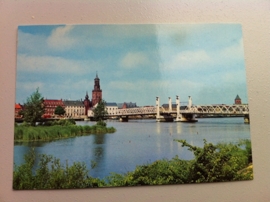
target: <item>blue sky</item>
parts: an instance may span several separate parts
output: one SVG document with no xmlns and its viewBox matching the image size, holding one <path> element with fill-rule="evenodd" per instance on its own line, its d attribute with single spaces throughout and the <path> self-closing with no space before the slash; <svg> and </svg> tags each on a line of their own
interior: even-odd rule
<svg viewBox="0 0 270 202">
<path fill-rule="evenodd" d="M 242 29 L 240 24 L 158 24 L 150 25 L 66 25 L 18 26 L 17 70 L 16 89 L 16 103 L 25 103 L 27 98 L 38 88 L 44 98 L 51 99 L 64 99 L 79 100 L 84 98 L 87 90 L 90 97 L 94 86 L 94 80 L 97 71 L 100 79 L 100 83 L 103 94 L 103 99 L 108 102 L 136 102 L 138 106 L 149 105 L 155 105 L 155 97 L 159 96 L 162 104 L 168 102 L 168 97 L 172 97 L 172 101 L 175 102 L 175 96 L 179 94 L 181 102 L 187 102 L 188 96 L 192 96 L 193 104 L 232 104 L 237 94 L 242 98 L 242 102 L 247 103 L 247 92 Z"/>
</svg>

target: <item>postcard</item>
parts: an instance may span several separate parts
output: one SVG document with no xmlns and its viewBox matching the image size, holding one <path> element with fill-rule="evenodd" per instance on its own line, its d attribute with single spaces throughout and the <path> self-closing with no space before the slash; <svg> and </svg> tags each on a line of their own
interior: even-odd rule
<svg viewBox="0 0 270 202">
<path fill-rule="evenodd" d="M 247 180 L 253 180 L 252 150 L 251 145 L 249 112 L 242 28 L 239 24 L 92 24 L 90 25 L 46 25 L 18 26 L 16 94 L 14 121 L 14 152 L 13 189 L 17 190 L 94 188 L 111 187 L 207 183 Z"/>
</svg>

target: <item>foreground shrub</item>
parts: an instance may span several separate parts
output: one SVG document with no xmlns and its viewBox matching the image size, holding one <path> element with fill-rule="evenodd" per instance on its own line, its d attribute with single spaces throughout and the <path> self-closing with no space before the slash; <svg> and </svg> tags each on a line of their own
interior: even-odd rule
<svg viewBox="0 0 270 202">
<path fill-rule="evenodd" d="M 232 181 L 239 180 L 252 179 L 253 176 L 247 176 L 240 172 L 239 171 L 248 167 L 251 162 L 249 161 L 251 153 L 248 153 L 252 150 L 249 151 L 250 140 L 246 140 L 245 142 L 247 146 L 241 149 L 242 141 L 236 144 L 228 143 L 222 143 L 215 145 L 204 140 L 204 144 L 203 148 L 198 147 L 190 145 L 184 140 L 175 140 L 182 143 L 182 147 L 188 147 L 189 150 L 193 152 L 195 156 L 194 160 L 190 161 L 189 179 L 190 183 L 213 182 L 219 182 Z"/>
<path fill-rule="evenodd" d="M 15 166 L 13 174 L 13 189 L 57 189 L 78 188 L 101 187 L 105 185 L 105 182 L 96 178 L 89 177 L 88 174 L 85 163 L 73 163 L 73 165 L 69 166 L 67 161 L 65 166 L 60 163 L 60 160 L 55 158 L 50 155 L 40 155 L 38 166 L 37 170 L 33 172 L 33 167 L 36 160 L 36 156 L 33 148 L 25 157 L 25 163 L 20 166 Z"/>
</svg>

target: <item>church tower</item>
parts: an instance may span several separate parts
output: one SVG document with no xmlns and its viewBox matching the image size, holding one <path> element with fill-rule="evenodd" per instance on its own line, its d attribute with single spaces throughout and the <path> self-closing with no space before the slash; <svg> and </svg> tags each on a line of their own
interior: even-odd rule
<svg viewBox="0 0 270 202">
<path fill-rule="evenodd" d="M 100 78 L 99 80 L 98 75 L 96 72 L 96 78 L 94 80 L 94 89 L 92 91 L 92 106 L 95 106 L 97 102 L 98 103 L 101 99 L 102 101 L 102 90 L 100 88 Z"/>
<path fill-rule="evenodd" d="M 235 99 L 235 104 L 242 104 L 241 99 L 238 94 Z"/>
<path fill-rule="evenodd" d="M 91 106 L 91 103 L 89 99 L 88 92 L 86 92 L 86 95 L 84 100 L 83 103 L 85 107 L 85 115 L 87 115 L 87 113 Z"/>
</svg>

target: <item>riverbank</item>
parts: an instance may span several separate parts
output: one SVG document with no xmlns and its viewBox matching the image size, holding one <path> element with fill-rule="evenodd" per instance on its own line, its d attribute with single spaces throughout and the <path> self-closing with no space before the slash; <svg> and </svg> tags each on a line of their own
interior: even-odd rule
<svg viewBox="0 0 270 202">
<path fill-rule="evenodd" d="M 46 141 L 57 140 L 61 139 L 87 135 L 94 134 L 98 134 L 113 133 L 117 130 L 113 127 L 106 127 L 106 125 L 97 125 L 89 126 L 87 125 L 83 126 L 79 126 L 75 125 L 75 121 L 54 121 L 56 122 L 46 123 L 43 125 L 32 127 L 34 126 L 29 126 L 24 124 L 20 125 L 15 125 L 14 132 L 14 142 L 21 142 L 42 141 Z"/>
<path fill-rule="evenodd" d="M 245 180 L 253 180 L 253 173 L 250 140 L 240 140 L 237 144 L 225 143 L 213 145 L 204 141 L 204 147 L 196 147 L 189 144 L 184 140 L 175 140 L 181 143 L 183 147 L 188 147 L 190 151 L 194 153 L 194 159 L 190 160 L 184 160 L 180 159 L 176 156 L 170 160 L 164 159 L 156 161 L 150 164 L 136 166 L 135 170 L 124 174 L 112 173 L 104 179 L 95 178 L 88 175 L 88 171 L 84 162 L 77 162 L 69 166 L 67 160 L 65 165 L 61 164 L 60 160 L 50 155 L 41 154 L 37 159 L 34 149 L 24 156 L 25 163 L 19 166 L 15 166 L 13 174 L 13 189 L 59 189 L 80 188 L 103 187 L 135 186 L 150 185 L 182 184 L 214 182 L 221 182 Z M 33 168 L 35 164 L 39 165 L 33 172 Z M 96 162 L 92 162 L 92 170 L 95 166 Z M 39 158 L 39 162 L 35 161 Z"/>
</svg>

